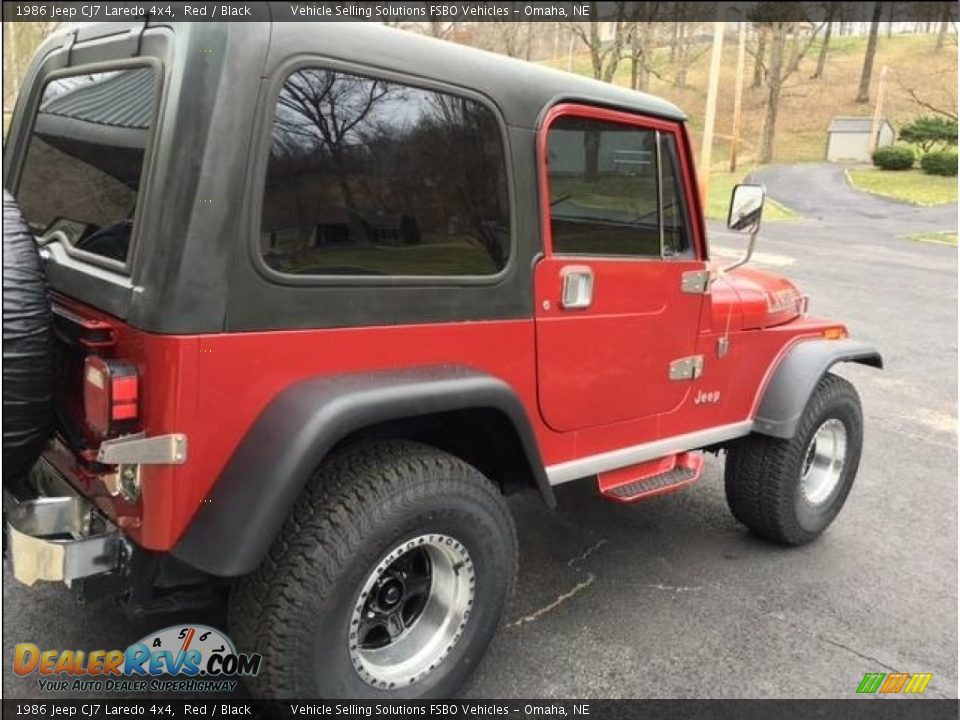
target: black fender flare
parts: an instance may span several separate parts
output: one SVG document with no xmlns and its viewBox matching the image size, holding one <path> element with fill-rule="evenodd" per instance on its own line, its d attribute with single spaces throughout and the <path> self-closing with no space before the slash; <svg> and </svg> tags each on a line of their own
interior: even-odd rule
<svg viewBox="0 0 960 720">
<path fill-rule="evenodd" d="M 762 395 L 754 421 L 753 432 L 785 439 L 793 437 L 802 414 L 820 378 L 836 364 L 842 362 L 853 362 L 883 369 L 883 360 L 879 352 L 868 344 L 852 339 L 837 340 L 804 340 L 790 347 L 778 364 Z"/>
<path fill-rule="evenodd" d="M 277 395 L 264 409 L 235 450 L 210 493 L 172 552 L 176 557 L 194 567 L 217 576 L 234 577 L 252 572 L 265 556 L 307 482 L 330 449 L 352 433 L 383 422 L 466 409 L 494 409 L 505 415 L 515 428 L 538 488 L 549 508 L 556 503 L 526 410 L 511 385 L 483 372 L 460 366 L 435 367 L 317 377 L 297 382 Z"/>
</svg>

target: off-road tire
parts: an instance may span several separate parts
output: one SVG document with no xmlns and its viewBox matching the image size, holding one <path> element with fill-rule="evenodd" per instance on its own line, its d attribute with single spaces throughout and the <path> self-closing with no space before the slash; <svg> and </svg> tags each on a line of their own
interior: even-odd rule
<svg viewBox="0 0 960 720">
<path fill-rule="evenodd" d="M 725 485 L 727 502 L 735 518 L 760 537 L 783 544 L 802 545 L 818 537 L 836 517 L 850 492 L 859 464 L 863 433 L 861 404 L 856 389 L 842 377 L 827 373 L 819 381 L 801 417 L 794 437 L 786 440 L 754 433 L 739 440 L 728 449 L 725 468 Z M 801 491 L 801 480 L 807 450 L 816 431 L 830 418 L 842 421 L 846 434 L 846 452 L 843 466 L 835 488 L 823 501 L 815 504 L 810 503 Z"/>
<path fill-rule="evenodd" d="M 395 699 L 451 696 L 477 665 L 501 621 L 514 582 L 517 565 L 517 542 L 513 521 L 500 490 L 472 466 L 439 449 L 407 441 L 376 441 L 345 448 L 328 457 L 313 477 L 266 558 L 254 573 L 238 581 L 232 591 L 228 622 L 239 649 L 263 654 L 260 673 L 247 683 L 253 696 L 271 698 L 300 697 Z M 433 670 L 408 687 L 381 690 L 364 680 L 350 661 L 350 617 L 364 582 L 386 554 L 399 543 L 426 533 L 442 533 L 464 544 L 472 560 L 476 583 L 473 605 L 458 640 Z"/>
</svg>

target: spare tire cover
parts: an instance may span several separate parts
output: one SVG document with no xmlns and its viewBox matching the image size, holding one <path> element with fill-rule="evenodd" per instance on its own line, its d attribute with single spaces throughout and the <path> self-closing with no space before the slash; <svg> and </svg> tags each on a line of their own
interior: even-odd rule
<svg viewBox="0 0 960 720">
<path fill-rule="evenodd" d="M 26 473 L 36 460 L 51 431 L 53 420 L 52 385 L 53 381 L 53 362 L 52 315 L 47 285 L 36 242 L 14 198 L 4 189 L 3 196 L 3 317 L 2 321 L 3 369 L 3 476 L 12 480 Z"/>
</svg>

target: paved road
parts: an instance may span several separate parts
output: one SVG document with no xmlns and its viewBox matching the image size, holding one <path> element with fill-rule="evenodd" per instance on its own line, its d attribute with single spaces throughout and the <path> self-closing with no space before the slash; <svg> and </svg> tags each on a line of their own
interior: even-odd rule
<svg viewBox="0 0 960 720">
<path fill-rule="evenodd" d="M 860 388 L 867 418 L 866 443 L 859 477 L 844 511 L 822 539 L 798 550 L 774 547 L 750 536 L 729 516 L 722 492 L 722 463 L 710 455 L 704 480 L 685 492 L 634 506 L 619 506 L 598 500 L 589 482 L 560 487 L 558 511 L 546 512 L 530 494 L 512 499 L 521 538 L 521 581 L 507 623 L 464 693 L 480 697 L 850 697 L 864 672 L 897 670 L 934 672 L 928 696 L 957 696 L 957 334 L 957 254 L 953 248 L 899 239 L 907 231 L 956 228 L 956 209 L 921 211 L 847 190 L 837 169 L 803 165 L 763 173 L 772 196 L 810 215 L 808 219 L 765 226 L 756 265 L 793 276 L 812 297 L 812 312 L 847 320 L 855 336 L 877 343 L 889 366 L 883 373 L 855 366 L 843 370 Z M 107 605 L 76 606 L 63 587 L 20 589 L 4 574 L 4 651 L 8 659 L 14 643 L 29 640 L 48 648 L 119 648 L 174 620 L 170 618 L 128 621 Z M 35 682 L 14 678 L 7 658 L 2 669 L 7 697 L 36 696 Z M 214 614 L 187 613 L 176 620 L 221 620 Z M 733 248 L 736 241 L 715 228 L 716 243 Z"/>
</svg>

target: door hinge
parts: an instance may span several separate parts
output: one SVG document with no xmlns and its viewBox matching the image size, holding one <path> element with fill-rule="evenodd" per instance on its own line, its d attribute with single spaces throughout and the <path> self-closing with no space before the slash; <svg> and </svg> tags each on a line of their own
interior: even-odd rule
<svg viewBox="0 0 960 720">
<path fill-rule="evenodd" d="M 689 380 L 698 378 L 702 375 L 704 360 L 703 355 L 696 355 L 678 359 L 670 362 L 669 375 L 670 380 Z"/>
<path fill-rule="evenodd" d="M 177 465 L 185 463 L 187 458 L 187 437 L 183 434 L 172 434 L 150 437 L 145 437 L 143 433 L 134 434 L 104 441 L 100 445 L 97 456 L 97 462 L 109 465 L 148 464 L 168 464 Z"/>
<path fill-rule="evenodd" d="M 687 271 L 681 275 L 681 288 L 682 292 L 692 294 L 704 294 L 708 291 L 710 283 L 710 271 L 706 269 L 701 270 Z"/>
</svg>

